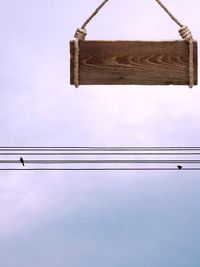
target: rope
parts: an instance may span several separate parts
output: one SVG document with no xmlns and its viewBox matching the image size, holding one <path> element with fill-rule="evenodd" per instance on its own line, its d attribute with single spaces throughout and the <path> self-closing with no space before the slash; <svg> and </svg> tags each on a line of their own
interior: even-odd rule
<svg viewBox="0 0 200 267">
<path fill-rule="evenodd" d="M 81 28 L 85 29 L 85 28 L 87 25 L 93 18 L 100 10 L 109 0 L 104 0 L 96 9 L 92 14 L 83 24 Z"/>
<path fill-rule="evenodd" d="M 76 88 L 78 88 L 79 84 L 79 54 L 80 50 L 79 45 L 79 41 L 84 40 L 85 40 L 86 34 L 87 34 L 86 30 L 82 28 L 78 28 L 74 36 L 75 37 L 74 46 L 75 51 L 74 68 L 74 83 Z"/>
<path fill-rule="evenodd" d="M 183 27 L 183 24 L 175 17 L 163 3 L 159 0 L 155 0 L 164 10 L 172 19 L 173 20 L 181 27 Z"/>
<path fill-rule="evenodd" d="M 189 87 L 192 88 L 194 84 L 194 71 L 193 54 L 193 49 L 194 51 L 193 42 L 193 38 L 191 32 L 187 26 L 182 26 L 179 31 L 179 33 L 183 39 L 189 43 Z"/>
<path fill-rule="evenodd" d="M 87 25 L 94 17 L 100 10 L 109 0 L 104 0 L 96 9 L 88 19 L 83 23 L 82 27 L 77 29 L 74 36 L 75 37 L 74 46 L 75 51 L 74 68 L 74 83 L 76 88 L 80 87 L 79 86 L 79 58 L 80 50 L 79 41 L 84 41 L 87 34 L 87 33 L 86 29 L 85 29 Z"/>
<path fill-rule="evenodd" d="M 194 51 L 193 44 L 193 38 L 190 29 L 186 26 L 181 23 L 169 10 L 160 0 L 155 0 L 164 10 L 172 19 L 173 20 L 179 25 L 180 29 L 179 28 L 179 33 L 182 38 L 183 39 L 187 42 L 189 43 L 189 87 L 192 88 L 194 84 L 194 71 L 193 54 L 193 49 Z"/>
</svg>

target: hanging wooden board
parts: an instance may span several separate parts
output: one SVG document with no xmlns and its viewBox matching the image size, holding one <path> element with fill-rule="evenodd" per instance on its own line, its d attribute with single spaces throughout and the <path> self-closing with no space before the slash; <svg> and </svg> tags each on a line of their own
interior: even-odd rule
<svg viewBox="0 0 200 267">
<path fill-rule="evenodd" d="M 80 41 L 79 48 L 80 48 L 79 59 L 79 85 L 124 85 L 128 84 L 143 85 L 189 85 L 189 51 L 188 44 L 185 40 L 175 41 Z M 71 67 L 71 84 L 74 84 L 74 41 L 70 41 Z M 194 84 L 197 85 L 197 42 L 194 40 Z"/>
</svg>

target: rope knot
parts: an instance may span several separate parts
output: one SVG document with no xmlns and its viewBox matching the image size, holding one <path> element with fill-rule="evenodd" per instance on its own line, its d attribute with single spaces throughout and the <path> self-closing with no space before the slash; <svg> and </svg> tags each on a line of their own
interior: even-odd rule
<svg viewBox="0 0 200 267">
<path fill-rule="evenodd" d="M 85 40 L 85 38 L 87 34 L 87 33 L 86 29 L 82 28 L 78 28 L 75 33 L 74 37 L 79 40 Z"/>
<path fill-rule="evenodd" d="M 182 26 L 179 31 L 180 36 L 185 40 L 188 42 L 191 40 L 192 40 L 193 36 L 192 38 L 192 34 L 190 30 L 187 26 Z"/>
</svg>

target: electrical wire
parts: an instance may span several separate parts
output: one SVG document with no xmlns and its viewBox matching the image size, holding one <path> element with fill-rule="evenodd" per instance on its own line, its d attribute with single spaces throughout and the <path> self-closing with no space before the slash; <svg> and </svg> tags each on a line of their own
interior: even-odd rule
<svg viewBox="0 0 200 267">
<path fill-rule="evenodd" d="M 200 171 L 200 168 L 184 168 L 180 170 L 176 168 L 1 168 L 0 171 L 180 171 L 178 172 L 187 171 Z"/>
<path fill-rule="evenodd" d="M 56 151 L 54 150 L 59 151 L 189 151 L 195 151 L 199 150 L 200 152 L 200 147 L 0 147 L 0 151 Z"/>
<path fill-rule="evenodd" d="M 161 156 L 172 155 L 178 155 L 182 156 L 189 155 L 200 155 L 200 152 L 152 152 L 154 153 L 148 152 L 44 152 L 37 152 L 39 153 L 31 152 L 5 152 L 1 153 L 0 151 L 0 156 L 18 156 L 22 155 L 37 156 L 49 156 L 47 155 L 54 156 L 69 156 L 73 155 L 76 156 L 82 156 L 80 155 L 86 156 L 100 155 L 104 156 L 109 155 L 117 155 L 117 156 L 121 155 L 125 156 L 126 154 L 127 156 L 130 155 L 130 156 L 137 155 L 145 156 L 152 155 L 150 156 L 157 155 Z"/>
<path fill-rule="evenodd" d="M 200 164 L 200 159 L 193 157 L 200 155 L 200 147 L 130 147 L 132 146 L 124 147 L 117 147 L 109 146 L 111 147 L 99 146 L 91 147 L 87 146 L 83 147 L 27 147 L 7 147 L 0 147 L 0 164 L 26 164 L 21 168 L 6 168 L 3 166 L 0 170 L 17 170 L 27 170 L 38 171 L 42 170 L 51 171 L 57 170 L 74 171 L 130 171 L 163 171 L 161 170 L 169 171 L 174 170 L 179 171 L 183 170 L 194 171 L 199 171 L 200 167 L 198 165 L 194 168 L 188 164 L 196 164 Z M 65 164 L 68 165 L 57 168 L 41 167 L 29 168 L 28 164 L 43 165 L 58 165 Z M 173 166 L 163 167 L 154 166 L 148 168 L 149 164 L 154 164 L 158 165 L 173 164 Z M 56 156 L 51 159 L 39 158 L 42 156 Z M 9 159 L 8 156 L 17 156 L 17 159 Z M 123 156 L 138 156 L 133 158 L 123 158 Z M 176 159 L 172 158 L 170 160 L 170 156 L 178 156 Z M 79 167 L 79 164 L 87 164 L 83 167 Z M 111 158 L 106 156 L 117 156 L 117 158 Z M 155 159 L 152 159 L 152 156 L 159 156 Z M 27 160 L 24 156 L 31 156 Z M 73 156 L 73 158 L 69 158 L 63 156 Z M 6 156 L 6 159 L 1 159 L 2 156 Z M 165 155 L 165 158 L 159 159 L 159 158 Z M 92 155 L 96 157 L 91 160 Z M 148 166 L 141 166 L 140 164 L 148 165 Z M 145 159 L 140 157 L 145 155 Z M 141 167 L 135 167 L 139 164 Z M 104 158 L 96 158 L 100 156 Z M 123 164 L 120 166 L 116 166 L 119 164 Z M 91 169 L 90 165 L 94 166 Z M 104 165 L 98 165 L 100 164 L 106 164 Z M 62 156 L 65 158 L 60 158 Z M 94 165 L 95 163 L 98 167 Z"/>
<path fill-rule="evenodd" d="M 60 160 L 62 159 L 56 160 L 52 160 L 46 159 L 48 160 L 39 159 L 41 160 L 24 160 L 24 163 L 29 164 L 143 164 L 169 164 L 174 163 L 174 164 L 178 163 L 191 164 L 200 164 L 200 160 L 187 160 L 183 159 L 163 160 L 127 160 L 123 160 L 119 159 L 113 160 L 114 159 L 108 160 L 110 159 L 106 159 L 98 160 L 100 159 L 94 160 L 90 160 L 86 159 L 76 160 L 77 159 L 71 160 Z M 15 164 L 15 163 L 19 164 L 19 160 L 0 160 L 0 164 Z"/>
</svg>

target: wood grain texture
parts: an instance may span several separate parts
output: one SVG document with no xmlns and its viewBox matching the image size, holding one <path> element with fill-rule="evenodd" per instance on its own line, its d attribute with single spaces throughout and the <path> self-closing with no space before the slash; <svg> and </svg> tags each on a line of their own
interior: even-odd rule
<svg viewBox="0 0 200 267">
<path fill-rule="evenodd" d="M 178 41 L 80 41 L 80 52 L 79 81 L 80 85 L 124 85 L 128 84 L 143 85 L 167 85 L 171 84 L 176 85 L 189 85 L 189 50 L 188 43 L 179 39 Z M 70 41 L 71 69 L 71 84 L 74 84 L 74 41 Z M 197 85 L 197 42 L 194 40 L 194 84 Z"/>
</svg>

